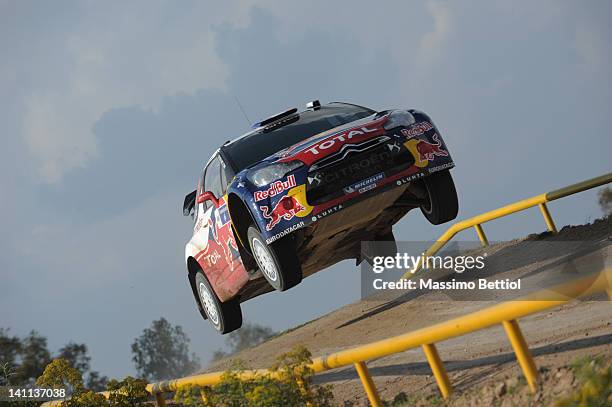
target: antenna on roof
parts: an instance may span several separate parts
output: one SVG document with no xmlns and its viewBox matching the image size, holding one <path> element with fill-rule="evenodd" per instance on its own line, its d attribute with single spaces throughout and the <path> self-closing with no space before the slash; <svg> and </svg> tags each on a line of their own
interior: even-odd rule
<svg viewBox="0 0 612 407">
<path fill-rule="evenodd" d="M 238 97 L 235 94 L 234 96 L 235 100 L 238 106 L 245 118 L 249 125 L 249 128 L 252 124 L 252 123 L 248 117 L 240 102 L 239 101 Z"/>
</svg>

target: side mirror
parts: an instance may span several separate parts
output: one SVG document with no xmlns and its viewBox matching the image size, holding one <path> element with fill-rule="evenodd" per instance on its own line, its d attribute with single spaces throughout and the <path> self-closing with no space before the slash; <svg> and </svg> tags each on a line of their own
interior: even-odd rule
<svg viewBox="0 0 612 407">
<path fill-rule="evenodd" d="M 195 190 L 185 196 L 183 207 L 183 214 L 184 216 L 188 216 L 192 213 L 191 212 L 195 205 L 196 197 L 196 192 Z"/>
<path fill-rule="evenodd" d="M 198 196 L 197 201 L 198 204 L 210 200 L 216 208 L 217 207 L 219 206 L 218 200 L 215 196 L 211 191 L 205 191 L 200 195 Z"/>
</svg>

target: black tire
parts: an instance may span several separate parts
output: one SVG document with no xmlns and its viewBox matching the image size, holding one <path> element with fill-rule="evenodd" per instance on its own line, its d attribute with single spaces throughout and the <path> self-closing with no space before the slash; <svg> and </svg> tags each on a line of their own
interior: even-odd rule
<svg viewBox="0 0 612 407">
<path fill-rule="evenodd" d="M 219 333 L 224 334 L 234 331 L 242 326 L 242 315 L 239 301 L 235 298 L 225 302 L 221 302 L 212 288 L 208 280 L 202 271 L 196 271 L 194 279 L 195 289 L 198 295 L 198 299 L 201 310 L 203 310 L 208 320 Z"/>
<path fill-rule="evenodd" d="M 297 257 L 294 243 L 291 236 L 286 236 L 270 244 L 266 243 L 264 238 L 255 226 L 250 226 L 247 233 L 251 252 L 257 264 L 263 275 L 271 286 L 278 291 L 284 291 L 295 286 L 302 281 L 302 273 L 301 266 Z"/>
<path fill-rule="evenodd" d="M 451 175 L 449 171 L 443 171 L 432 174 L 422 180 L 427 193 L 427 204 L 421 205 L 420 209 L 429 222 L 435 225 L 441 224 L 455 219 L 458 213 L 458 201 L 456 189 Z"/>
</svg>

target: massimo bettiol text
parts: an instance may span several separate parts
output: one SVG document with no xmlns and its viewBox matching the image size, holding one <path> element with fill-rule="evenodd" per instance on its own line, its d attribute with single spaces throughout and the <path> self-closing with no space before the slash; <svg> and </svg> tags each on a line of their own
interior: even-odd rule
<svg viewBox="0 0 612 407">
<path fill-rule="evenodd" d="M 371 269 L 374 274 L 381 276 L 372 278 L 372 289 L 377 290 L 414 290 L 418 289 L 425 290 L 521 290 L 521 280 L 499 279 L 488 280 L 481 278 L 470 281 L 452 279 L 444 281 L 439 281 L 424 277 L 424 273 L 431 270 L 440 270 L 449 271 L 460 274 L 472 271 L 476 272 L 485 269 L 487 255 L 459 255 L 453 256 L 427 255 L 423 253 L 419 255 L 412 255 L 408 253 L 397 253 L 393 256 L 374 256 L 371 261 Z M 388 270 L 404 270 L 411 275 L 418 271 L 422 277 L 418 279 L 402 278 L 396 281 L 386 281 L 381 274 Z"/>
</svg>

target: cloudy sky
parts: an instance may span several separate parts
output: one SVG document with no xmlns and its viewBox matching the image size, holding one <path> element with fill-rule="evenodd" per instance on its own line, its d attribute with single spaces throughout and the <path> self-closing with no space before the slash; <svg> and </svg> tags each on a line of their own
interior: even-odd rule
<svg viewBox="0 0 612 407">
<path fill-rule="evenodd" d="M 0 228 L 0 324 L 23 336 L 33 327 L 48 337 L 53 351 L 69 340 L 88 343 L 94 368 L 117 377 L 133 372 L 129 344 L 154 319 L 163 316 L 187 330 L 195 350 L 205 362 L 224 341 L 199 317 L 187 282 L 182 252 L 190 234 L 191 221 L 181 216 L 182 198 L 193 188 L 203 163 L 220 144 L 245 132 L 249 128 L 236 103 L 237 97 L 252 120 L 313 99 L 350 101 L 379 109 L 395 107 L 417 108 L 429 112 L 441 130 L 458 166 L 453 172 L 460 196 L 460 217 L 467 217 L 503 204 L 610 171 L 612 86 L 611 3 L 606 1 L 577 2 L 437 1 L 356 2 L 212 1 L 55 2 L 0 0 Z M 321 315 L 360 297 L 358 270 L 348 260 L 317 275 L 286 293 L 273 293 L 247 303 L 243 308 L 246 319 L 282 330 Z M 594 191 L 551 205 L 559 225 L 589 221 L 601 215 Z M 486 226 L 491 239 L 506 239 L 545 229 L 537 210 Z M 395 230 L 401 240 L 435 239 L 445 228 L 429 226 L 416 211 L 403 219 Z"/>
</svg>

